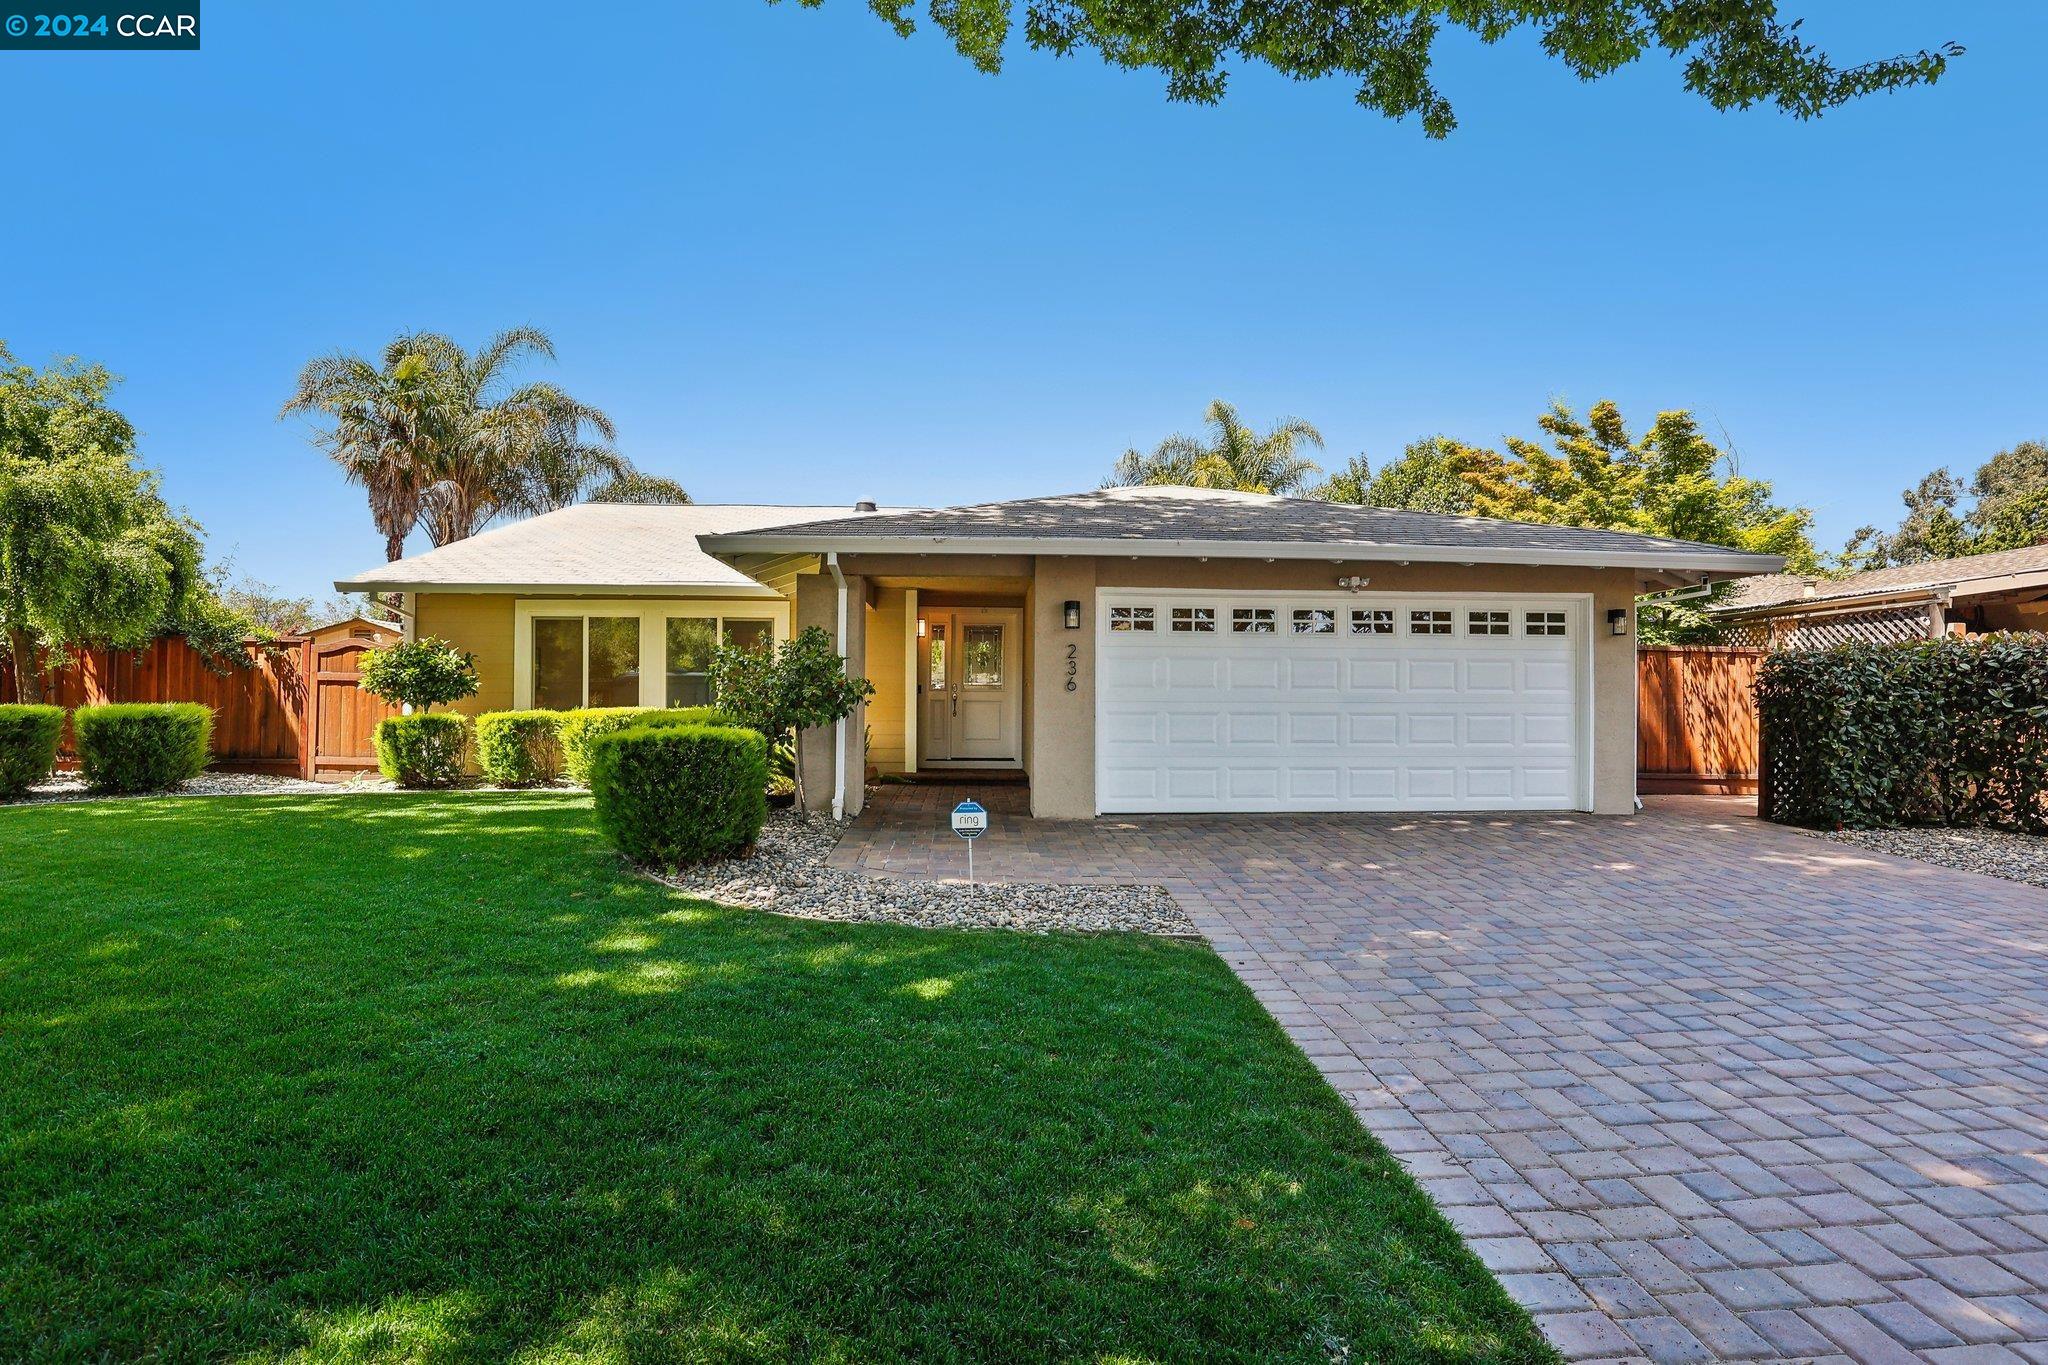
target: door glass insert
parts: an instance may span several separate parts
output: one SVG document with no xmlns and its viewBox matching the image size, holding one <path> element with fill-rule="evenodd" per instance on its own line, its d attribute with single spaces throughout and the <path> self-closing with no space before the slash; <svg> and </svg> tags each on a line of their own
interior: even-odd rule
<svg viewBox="0 0 2048 1365">
<path fill-rule="evenodd" d="M 971 688 L 997 688 L 1003 685 L 1004 670 L 1003 647 L 1003 628 L 998 625 L 967 625 L 963 631 L 963 686 Z"/>
<path fill-rule="evenodd" d="M 1560 611 L 1525 612 L 1525 634 L 1533 636 L 1562 636 L 1566 634 L 1566 614 Z"/>
<path fill-rule="evenodd" d="M 714 618 L 671 618 L 665 622 L 666 677 L 665 704 L 670 707 L 708 706 L 712 701 L 711 665 L 717 625 Z"/>
<path fill-rule="evenodd" d="M 1473 635 L 1499 635 L 1504 636 L 1510 634 L 1510 612 L 1503 611 L 1468 611 L 1468 632 Z"/>
<path fill-rule="evenodd" d="M 589 657 L 588 672 L 588 705 L 595 707 L 637 706 L 641 704 L 639 666 L 640 618 L 634 617 L 590 617 L 588 624 Z"/>
<path fill-rule="evenodd" d="M 753 649 L 766 647 L 772 644 L 772 622 L 768 620 L 725 618 L 724 623 L 724 643 L 728 648 Z"/>
<path fill-rule="evenodd" d="M 1215 629 L 1215 609 L 1211 607 L 1174 607 L 1171 612 L 1171 631 L 1182 633 L 1213 633 Z"/>
<path fill-rule="evenodd" d="M 1111 609 L 1109 629 L 1113 632 L 1150 632 L 1154 631 L 1155 611 L 1152 607 L 1118 606 Z"/>
<path fill-rule="evenodd" d="M 1292 612 L 1293 632 L 1297 634 L 1329 634 L 1335 631 L 1335 611 L 1323 609 L 1297 609 Z"/>
<path fill-rule="evenodd" d="M 1274 634 L 1276 630 L 1274 609 L 1268 608 L 1234 608 L 1232 612 L 1232 629 L 1234 633 Z"/>
<path fill-rule="evenodd" d="M 1351 634 L 1356 635 L 1382 635 L 1394 633 L 1394 612 L 1390 609 L 1353 609 L 1351 613 Z"/>
<path fill-rule="evenodd" d="M 537 618 L 533 621 L 532 704 L 537 709 L 570 710 L 583 706 L 583 620 L 579 617 L 566 618 Z"/>
<path fill-rule="evenodd" d="M 947 687 L 947 626 L 933 622 L 929 627 L 928 668 L 927 688 L 933 692 L 944 692 Z"/>
<path fill-rule="evenodd" d="M 1416 609 L 1409 612 L 1410 632 L 1414 635 L 1448 635 L 1452 633 L 1452 613 L 1448 610 L 1426 610 Z"/>
</svg>

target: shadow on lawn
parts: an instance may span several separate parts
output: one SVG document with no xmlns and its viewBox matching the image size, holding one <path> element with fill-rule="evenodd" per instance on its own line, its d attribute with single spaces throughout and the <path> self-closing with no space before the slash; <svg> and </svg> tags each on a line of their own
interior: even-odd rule
<svg viewBox="0 0 2048 1365">
<path fill-rule="evenodd" d="M 1539 1359 L 1544 1348 L 1415 1189 L 1205 948 L 1152 940 L 948 933 L 814 924 L 710 907 L 628 875 L 590 833 L 583 798 L 459 795 L 51 805 L 1 827 L 0 892 L 28 910 L 0 922 L 0 1071 L 14 1076 L 0 1105 L 0 1357 L 236 1356 L 355 1360 L 981 1357 Z"/>
</svg>

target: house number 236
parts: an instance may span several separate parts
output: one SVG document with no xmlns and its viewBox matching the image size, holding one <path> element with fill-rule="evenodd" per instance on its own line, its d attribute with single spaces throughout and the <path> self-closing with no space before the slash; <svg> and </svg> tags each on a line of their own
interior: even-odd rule
<svg viewBox="0 0 2048 1365">
<path fill-rule="evenodd" d="M 1070 643 L 1067 648 L 1065 669 L 1066 673 L 1065 690 L 1072 693 L 1077 690 L 1077 676 L 1078 672 L 1077 655 L 1077 645 Z"/>
</svg>

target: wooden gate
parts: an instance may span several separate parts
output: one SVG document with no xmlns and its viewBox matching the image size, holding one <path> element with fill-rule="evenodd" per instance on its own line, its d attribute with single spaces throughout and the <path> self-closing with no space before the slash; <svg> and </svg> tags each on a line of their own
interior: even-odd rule
<svg viewBox="0 0 2048 1365">
<path fill-rule="evenodd" d="M 1757 791 L 1759 731 L 1754 692 L 1756 677 L 1767 650 L 1718 646 L 1649 646 L 1638 650 L 1638 791 L 1645 793 L 1750 794 Z"/>
<path fill-rule="evenodd" d="M 312 742 L 304 746 L 303 775 L 310 778 L 323 774 L 346 776 L 377 766 L 373 740 L 376 723 L 400 710 L 361 689 L 359 674 L 362 656 L 380 642 L 362 637 L 306 641 L 306 672 L 311 684 L 307 732 Z"/>
</svg>

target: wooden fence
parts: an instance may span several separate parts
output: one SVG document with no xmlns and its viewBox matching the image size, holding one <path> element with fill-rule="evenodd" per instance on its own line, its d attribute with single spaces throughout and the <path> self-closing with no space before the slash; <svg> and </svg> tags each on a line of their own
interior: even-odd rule
<svg viewBox="0 0 2048 1365">
<path fill-rule="evenodd" d="M 199 653 L 179 638 L 162 638 L 137 651 L 96 649 L 78 652 L 72 665 L 44 675 L 44 700 L 68 708 L 112 702 L 199 702 L 214 708 L 214 769 L 340 778 L 376 765 L 370 737 L 377 721 L 397 710 L 356 687 L 356 667 L 362 652 L 387 639 L 311 637 L 249 647 L 250 665 L 213 672 Z M 11 669 L 0 661 L 0 702 L 18 699 Z M 68 725 L 59 764 L 70 767 L 74 757 Z"/>
<path fill-rule="evenodd" d="M 1753 689 L 1765 649 L 1715 646 L 1642 647 L 1638 654 L 1638 790 L 1644 793 L 1751 794 L 1757 791 L 1759 732 Z"/>
</svg>

